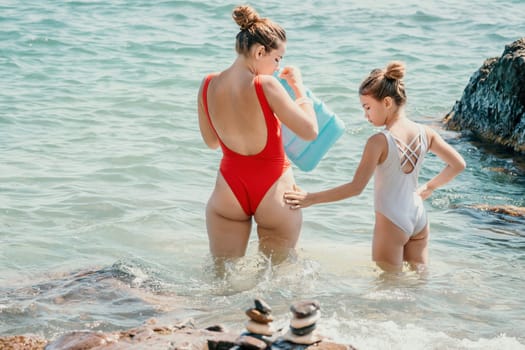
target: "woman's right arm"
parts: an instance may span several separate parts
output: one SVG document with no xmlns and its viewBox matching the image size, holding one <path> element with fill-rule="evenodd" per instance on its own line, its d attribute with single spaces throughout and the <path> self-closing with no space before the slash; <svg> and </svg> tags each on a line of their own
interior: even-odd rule
<svg viewBox="0 0 525 350">
<path fill-rule="evenodd" d="M 212 149 L 215 149 L 219 147 L 219 141 L 217 136 L 215 132 L 212 128 L 208 119 L 204 105 L 203 96 L 203 90 L 205 79 L 204 79 L 201 84 L 198 94 L 197 102 L 198 104 L 198 112 L 199 126 L 202 138 L 208 147 Z"/>
<path fill-rule="evenodd" d="M 310 141 L 315 139 L 318 134 L 318 126 L 316 116 L 313 105 L 306 96 L 306 90 L 303 84 L 300 72 L 296 67 L 285 67 L 281 74 L 287 81 L 294 91 L 296 99 L 299 103 L 295 103 L 280 82 L 274 76 L 262 76 L 264 93 L 272 110 L 281 121 L 285 125 L 295 134 L 301 138 Z"/>
</svg>

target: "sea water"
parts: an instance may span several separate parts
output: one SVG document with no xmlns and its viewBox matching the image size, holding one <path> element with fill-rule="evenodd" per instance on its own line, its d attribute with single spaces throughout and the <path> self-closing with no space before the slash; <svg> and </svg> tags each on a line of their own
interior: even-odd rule
<svg viewBox="0 0 525 350">
<path fill-rule="evenodd" d="M 476 205 L 525 205 L 525 162 L 522 156 L 478 142 L 470 135 L 442 130 L 441 120 L 460 97 L 470 77 L 487 58 L 501 55 L 505 45 L 525 36 L 525 4 L 522 0 L 426 1 L 376 1 L 368 4 L 356 1 L 267 1 L 255 4 L 257 10 L 286 27 L 289 43 L 283 63 L 300 67 L 306 85 L 345 122 L 346 132 L 309 174 L 294 168 L 298 185 L 311 192 L 351 181 L 367 137 L 378 131 L 364 119 L 356 89 L 372 68 L 384 67 L 392 59 L 406 62 L 407 112 L 413 120 L 432 126 L 465 157 L 469 167 L 451 183 L 438 191 L 425 203 L 431 221 L 430 262 L 427 274 L 382 275 L 371 262 L 373 199 L 371 183 L 359 197 L 304 210 L 304 223 L 296 257 L 276 267 L 258 255 L 255 231 L 245 258 L 228 266 L 227 277 L 219 279 L 212 274 L 203 209 L 213 187 L 221 152 L 205 148 L 198 129 L 196 100 L 200 82 L 207 73 L 224 69 L 235 59 L 234 40 L 238 30 L 230 15 L 236 2 L 222 1 L 146 0 L 106 1 L 2 0 L 0 10 L 0 335 L 34 333 L 51 339 L 71 330 L 86 329 L 107 331 L 135 327 L 150 318 L 172 321 L 191 317 L 199 327 L 220 324 L 240 332 L 246 319 L 244 312 L 258 296 L 272 305 L 277 327 L 286 327 L 292 301 L 316 298 L 323 308 L 318 330 L 338 342 L 349 343 L 360 349 L 525 349 L 525 219 L 477 210 Z M 421 180 L 429 179 L 444 166 L 435 156 L 427 157 Z"/>
</svg>

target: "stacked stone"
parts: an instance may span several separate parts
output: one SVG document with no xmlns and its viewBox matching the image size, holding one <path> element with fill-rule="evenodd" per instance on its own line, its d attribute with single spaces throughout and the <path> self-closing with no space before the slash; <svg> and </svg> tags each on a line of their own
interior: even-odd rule
<svg viewBox="0 0 525 350">
<path fill-rule="evenodd" d="M 255 299 L 254 301 L 255 307 L 247 309 L 245 313 L 249 318 L 246 324 L 247 333 L 244 333 L 237 339 L 236 344 L 242 349 L 258 349 L 262 350 L 267 348 L 271 342 L 270 337 L 275 333 L 272 325 L 273 317 L 271 314 L 271 309 L 269 305 L 261 299 Z"/>
<path fill-rule="evenodd" d="M 321 336 L 320 336 L 313 331 L 316 329 L 317 322 L 320 318 L 321 315 L 319 302 L 315 300 L 309 300 L 305 301 L 300 301 L 291 305 L 290 310 L 292 313 L 289 330 L 281 337 L 285 340 L 295 344 L 310 345 L 318 342 L 322 340 Z"/>
</svg>

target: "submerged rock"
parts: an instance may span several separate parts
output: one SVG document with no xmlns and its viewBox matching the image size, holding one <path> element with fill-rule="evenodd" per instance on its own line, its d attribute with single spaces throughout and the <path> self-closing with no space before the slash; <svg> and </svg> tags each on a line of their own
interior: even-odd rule
<svg viewBox="0 0 525 350">
<path fill-rule="evenodd" d="M 48 341 L 37 336 L 33 335 L 18 335 L 16 336 L 12 336 L 0 337 L 0 349 L 5 350 L 43 350 Z"/>
<path fill-rule="evenodd" d="M 213 344 L 220 344 L 224 347 L 232 346 L 238 334 L 230 333 L 225 331 L 217 332 L 206 329 L 196 329 L 190 321 L 186 321 L 173 325 L 165 325 L 157 324 L 155 320 L 152 320 L 139 327 L 127 331 L 113 332 L 76 331 L 65 334 L 47 345 L 44 350 L 56 350 L 60 349 L 77 350 L 85 350 L 92 349 L 103 350 L 138 349 L 156 349 L 161 350 L 166 349 L 204 349 L 208 347 L 208 343 Z"/>
<path fill-rule="evenodd" d="M 525 207 L 521 207 L 510 205 L 495 205 L 479 204 L 477 205 L 472 205 L 468 207 L 472 207 L 471 208 L 494 213 L 498 214 L 502 214 L 514 217 L 525 217 Z"/>
<path fill-rule="evenodd" d="M 508 147 L 520 153 L 525 153 L 525 37 L 506 46 L 501 56 L 487 59 L 479 70 L 472 75 L 465 89 L 461 98 L 445 118 L 445 125 L 448 129 L 458 131 L 469 130 L 482 140 Z"/>
</svg>

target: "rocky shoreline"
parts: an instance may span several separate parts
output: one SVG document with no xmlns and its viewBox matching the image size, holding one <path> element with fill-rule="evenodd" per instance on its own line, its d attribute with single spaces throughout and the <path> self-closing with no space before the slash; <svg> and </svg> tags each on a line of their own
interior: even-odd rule
<svg viewBox="0 0 525 350">
<path fill-rule="evenodd" d="M 28 350 L 83 350 L 98 349 L 102 350 L 131 349 L 206 349 L 208 342 L 223 343 L 233 343 L 236 338 L 234 334 L 220 330 L 196 329 L 190 320 L 173 324 L 159 324 L 153 318 L 140 327 L 123 331 L 111 332 L 83 331 L 73 331 L 65 334 L 54 340 L 48 340 L 32 335 L 23 335 L 4 337 L 0 337 L 0 349 L 7 350 L 23 349 Z"/>
<path fill-rule="evenodd" d="M 443 119 L 444 127 L 450 130 L 470 133 L 483 142 L 493 145 L 498 145 L 508 150 L 516 156 L 520 157 L 525 154 L 525 36 L 505 46 L 504 50 L 500 57 L 487 58 L 481 66 L 471 77 L 463 92 L 461 99 L 455 103 L 452 109 Z M 478 204 L 466 207 L 494 214 L 499 214 L 516 218 L 525 218 L 525 208 L 511 205 L 500 205 Z M 494 171 L 506 171 L 503 169 L 490 169 Z"/>
<path fill-rule="evenodd" d="M 506 46 L 501 56 L 486 59 L 478 70 L 471 77 L 463 92 L 461 99 L 457 101 L 451 111 L 444 118 L 445 127 L 451 130 L 460 131 L 469 131 L 481 140 L 506 147 L 520 154 L 525 154 L 525 37 Z"/>
<path fill-rule="evenodd" d="M 44 339 L 34 335 L 21 335 L 0 337 L 0 349 L 5 350 L 120 350 L 129 349 L 140 350 L 144 349 L 167 350 L 183 349 L 188 350 L 225 350 L 230 349 L 245 350 L 356 350 L 354 346 L 337 343 L 315 332 L 316 324 L 320 317 L 320 304 L 315 301 L 302 301 L 292 305 L 291 310 L 294 316 L 289 329 L 286 333 L 272 329 L 270 325 L 273 319 L 271 315 L 271 308 L 263 301 L 255 298 L 255 307 L 246 310 L 246 314 L 249 318 L 246 329 L 240 332 L 228 330 L 219 325 L 208 327 L 204 329 L 195 328 L 192 319 L 171 324 L 162 324 L 153 318 L 140 326 L 129 330 L 112 332 L 88 331 L 75 331 L 69 332 L 53 340 Z"/>
</svg>

